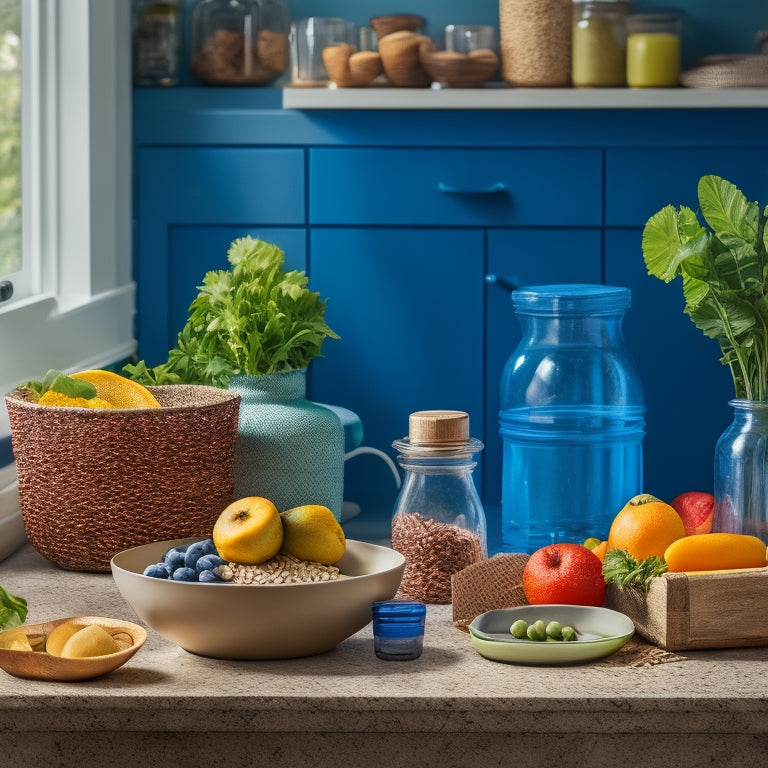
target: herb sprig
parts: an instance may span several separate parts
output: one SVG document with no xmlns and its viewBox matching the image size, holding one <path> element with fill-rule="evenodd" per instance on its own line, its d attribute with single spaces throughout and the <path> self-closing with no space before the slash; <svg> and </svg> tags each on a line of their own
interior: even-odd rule
<svg viewBox="0 0 768 768">
<path fill-rule="evenodd" d="M 229 270 L 208 271 L 190 308 L 186 324 L 178 335 L 176 347 L 170 351 L 167 362 L 152 368 L 142 361 L 134 365 L 126 365 L 123 370 L 128 376 L 145 384 L 203 383 L 226 387 L 231 376 L 238 374 L 266 374 L 305 368 L 313 358 L 320 355 L 323 341 L 327 338 L 339 338 L 323 319 L 327 301 L 308 289 L 308 279 L 304 271 L 283 271 L 284 252 L 275 245 L 250 237 L 233 240 L 228 252 Z"/>
<path fill-rule="evenodd" d="M 681 274 L 686 313 L 705 335 L 718 341 L 722 353 L 721 362 L 730 368 L 737 398 L 768 400 L 768 230 L 766 226 L 768 208 L 761 210 L 758 202 L 750 202 L 735 185 L 717 176 L 708 175 L 701 178 L 698 185 L 698 199 L 701 213 L 708 227 L 702 225 L 693 209 L 683 206 L 677 210 L 670 204 L 649 219 L 644 228 L 642 246 L 646 267 L 650 274 L 668 283 Z"/>
<path fill-rule="evenodd" d="M 625 550 L 615 549 L 606 552 L 603 562 L 602 572 L 606 583 L 615 583 L 620 590 L 628 586 L 635 586 L 641 588 L 647 593 L 652 578 L 663 575 L 668 570 L 665 561 L 661 558 L 654 556 L 639 561 Z"/>
</svg>

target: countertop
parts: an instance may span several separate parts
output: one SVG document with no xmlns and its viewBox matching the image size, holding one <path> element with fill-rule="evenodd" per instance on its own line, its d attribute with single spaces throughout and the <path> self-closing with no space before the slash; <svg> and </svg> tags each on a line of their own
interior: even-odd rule
<svg viewBox="0 0 768 768">
<path fill-rule="evenodd" d="M 287 661 L 236 662 L 211 660 L 186 653 L 150 630 L 147 643 L 124 667 L 100 679 L 69 684 L 20 680 L 0 672 L 0 765 L 121 766 L 147 765 L 306 766 L 334 765 L 421 766 L 569 765 L 596 768 L 635 763 L 683 768 L 706 765 L 768 765 L 768 651 L 764 648 L 687 652 L 683 661 L 642 668 L 613 665 L 610 660 L 570 667 L 525 667 L 492 662 L 473 652 L 467 635 L 452 626 L 451 606 L 428 606 L 424 654 L 413 662 L 382 662 L 374 656 L 370 625 L 326 655 Z M 109 575 L 68 572 L 50 564 L 27 544 L 0 565 L 0 585 L 29 601 L 29 624 L 71 615 L 98 615 L 137 621 Z"/>
</svg>

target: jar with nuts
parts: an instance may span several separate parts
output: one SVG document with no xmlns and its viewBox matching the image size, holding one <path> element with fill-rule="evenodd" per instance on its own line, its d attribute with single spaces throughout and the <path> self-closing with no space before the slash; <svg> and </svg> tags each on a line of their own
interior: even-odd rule
<svg viewBox="0 0 768 768">
<path fill-rule="evenodd" d="M 200 0 L 193 12 L 190 68 L 193 75 L 204 83 L 214 85 L 256 85 L 269 83 L 286 71 L 289 63 L 289 40 L 290 14 L 285 0 Z"/>
</svg>

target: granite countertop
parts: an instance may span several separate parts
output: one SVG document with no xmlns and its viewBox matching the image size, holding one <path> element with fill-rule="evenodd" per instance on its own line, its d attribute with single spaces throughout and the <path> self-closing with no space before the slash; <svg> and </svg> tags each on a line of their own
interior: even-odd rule
<svg viewBox="0 0 768 768">
<path fill-rule="evenodd" d="M 345 765 L 420 766 L 558 764 L 600 767 L 641 760 L 648 765 L 768 765 L 768 654 L 764 648 L 685 652 L 685 660 L 642 668 L 616 664 L 616 659 L 570 667 L 525 667 L 488 661 L 474 652 L 466 634 L 453 627 L 451 606 L 428 606 L 424 654 L 413 662 L 385 662 L 375 658 L 370 626 L 322 656 L 286 661 L 220 661 L 190 655 L 150 630 L 147 643 L 124 667 L 102 678 L 69 684 L 18 680 L 0 671 L 0 765 L 221 765 Z M 137 621 L 109 575 L 69 572 L 50 564 L 28 545 L 0 564 L 0 584 L 29 601 L 29 624 L 72 615 L 99 615 Z"/>
</svg>

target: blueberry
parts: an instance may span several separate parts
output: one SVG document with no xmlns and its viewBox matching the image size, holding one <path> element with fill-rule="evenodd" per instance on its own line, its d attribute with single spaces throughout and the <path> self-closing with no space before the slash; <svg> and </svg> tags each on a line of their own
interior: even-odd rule
<svg viewBox="0 0 768 768">
<path fill-rule="evenodd" d="M 198 575 L 198 580 L 203 583 L 218 582 L 222 580 L 216 575 L 213 570 L 205 569 L 200 571 Z"/>
<path fill-rule="evenodd" d="M 194 568 L 199 558 L 205 555 L 213 554 L 217 554 L 215 546 L 211 539 L 207 539 L 190 544 L 185 554 L 185 566 L 189 568 Z"/>
<path fill-rule="evenodd" d="M 225 564 L 225 562 L 222 558 L 215 554 L 208 554 L 200 557 L 197 561 L 195 568 L 200 573 L 206 570 L 211 570 L 221 565 Z"/>
<path fill-rule="evenodd" d="M 161 562 L 161 563 L 152 564 L 146 567 L 143 572 L 143 575 L 149 576 L 155 578 L 168 579 L 170 576 L 170 569 L 166 564 Z"/>
<path fill-rule="evenodd" d="M 171 579 L 179 581 L 185 581 L 189 582 L 198 580 L 197 572 L 193 568 L 181 567 L 173 571 Z"/>
<path fill-rule="evenodd" d="M 171 572 L 177 568 L 184 565 L 185 555 L 182 551 L 177 548 L 171 548 L 164 554 L 163 561 L 168 567 Z"/>
</svg>

